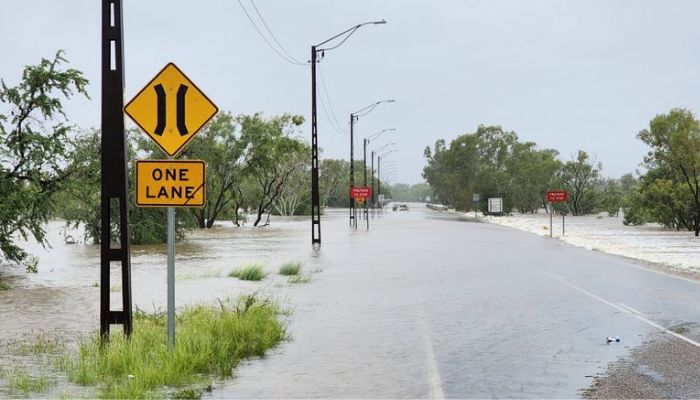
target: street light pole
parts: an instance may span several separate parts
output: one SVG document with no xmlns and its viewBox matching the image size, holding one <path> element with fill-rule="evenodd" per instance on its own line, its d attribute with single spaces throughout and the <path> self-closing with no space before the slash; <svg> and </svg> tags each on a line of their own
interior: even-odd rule
<svg viewBox="0 0 700 400">
<path fill-rule="evenodd" d="M 318 52 L 323 59 L 326 50 L 330 51 L 340 46 L 357 30 L 364 25 L 373 24 L 385 24 L 386 20 L 377 21 L 367 22 L 356 25 L 316 45 L 311 46 L 311 57 L 312 105 L 312 115 L 311 119 L 312 131 L 312 141 L 311 145 L 312 149 L 311 176 L 311 188 L 312 244 L 321 243 L 321 220 L 320 215 L 321 211 L 319 189 L 318 152 L 317 110 L 316 105 L 316 65 Z M 325 48 L 323 46 L 332 41 L 343 37 L 338 44 Z"/>
<path fill-rule="evenodd" d="M 380 103 L 392 103 L 396 101 L 392 99 L 386 100 L 381 100 L 371 104 L 355 112 L 350 114 L 350 192 L 354 186 L 355 181 L 354 170 L 354 123 L 359 120 L 359 116 L 365 116 L 375 109 Z M 354 225 L 355 229 L 357 226 L 357 218 L 356 213 L 355 200 L 350 197 L 350 226 Z M 376 136 L 388 130 L 384 130 L 371 136 Z M 366 186 L 366 177 L 365 179 L 364 186 Z M 366 154 L 365 156 L 365 166 L 366 164 Z M 365 139 L 371 138 L 369 137 Z"/>
<path fill-rule="evenodd" d="M 374 217 L 375 192 L 375 188 L 374 169 L 374 158 L 375 152 L 371 150 L 371 183 L 372 190 L 371 194 L 371 198 L 372 204 L 371 203 L 372 209 L 372 213 Z"/>
<path fill-rule="evenodd" d="M 358 118 L 353 112 L 350 115 L 350 190 L 351 192 L 355 185 L 354 178 L 354 121 Z M 351 226 L 356 226 L 356 215 L 355 200 L 350 196 L 349 213 L 349 222 Z"/>
<path fill-rule="evenodd" d="M 311 46 L 311 63 L 312 85 L 312 116 L 311 121 L 312 139 L 311 188 L 312 192 L 311 195 L 312 205 L 311 209 L 312 225 L 312 244 L 321 243 L 320 201 L 318 179 L 319 179 L 318 164 L 318 143 L 317 120 L 316 85 L 316 74 L 317 52 L 316 46 Z"/>
</svg>

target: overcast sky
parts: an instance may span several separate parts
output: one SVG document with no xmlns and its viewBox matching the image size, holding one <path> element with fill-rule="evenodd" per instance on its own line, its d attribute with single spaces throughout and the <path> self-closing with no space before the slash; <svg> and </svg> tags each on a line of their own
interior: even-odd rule
<svg viewBox="0 0 700 400">
<path fill-rule="evenodd" d="M 384 104 L 360 120 L 355 129 L 359 138 L 387 128 L 397 128 L 371 145 L 397 142 L 399 151 L 388 156 L 397 164 L 393 182 L 420 183 L 424 148 L 442 137 L 449 141 L 460 134 L 474 131 L 479 124 L 496 124 L 517 132 L 521 139 L 559 150 L 564 159 L 582 148 L 602 161 L 604 174 L 615 177 L 636 170 L 647 148 L 634 137 L 654 115 L 681 106 L 697 112 L 700 95 L 700 52 L 696 51 L 700 40 L 700 1 L 461 1 L 396 1 L 258 0 L 254 4 L 286 51 L 304 63 L 309 59 L 310 47 L 356 24 L 384 18 L 388 24 L 364 26 L 338 49 L 328 52 L 320 66 L 340 131 L 348 129 L 349 113 L 381 99 L 396 98 L 396 103 Z M 126 102 L 168 62 L 175 62 L 221 109 L 239 113 L 263 112 L 268 116 L 286 112 L 310 116 L 310 68 L 287 63 L 269 48 L 248 20 L 236 0 L 187 1 L 171 0 L 124 0 Z M 67 106 L 71 121 L 83 127 L 100 126 L 100 0 L 2 0 L 0 11 L 0 75 L 9 85 L 18 82 L 23 66 L 51 56 L 58 49 L 65 49 L 68 60 L 89 77 L 91 100 L 75 99 Z M 319 141 L 324 157 L 345 158 L 349 157 L 349 135 L 336 130 L 319 102 Z M 250 0 L 241 0 L 253 17 L 257 17 Z M 310 141 L 308 122 L 300 134 Z M 321 85 L 318 96 L 326 96 Z"/>
</svg>

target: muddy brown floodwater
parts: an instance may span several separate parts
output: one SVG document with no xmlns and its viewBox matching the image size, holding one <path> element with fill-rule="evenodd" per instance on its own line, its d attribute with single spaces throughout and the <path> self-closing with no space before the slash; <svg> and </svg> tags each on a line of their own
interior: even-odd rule
<svg viewBox="0 0 700 400">
<path fill-rule="evenodd" d="M 655 336 L 666 335 L 659 327 L 700 322 L 700 284 L 641 268 L 624 259 L 577 248 L 561 242 L 496 225 L 462 221 L 452 215 L 427 210 L 424 205 L 412 204 L 410 211 L 387 212 L 370 220 L 370 231 L 348 229 L 347 210 L 329 210 L 322 218 L 323 245 L 316 250 L 310 243 L 311 225 L 308 218 L 273 218 L 271 226 L 261 228 L 224 226 L 194 233 L 176 247 L 176 301 L 178 307 L 256 291 L 275 298 L 292 311 L 288 326 L 291 340 L 272 350 L 267 357 L 241 363 L 233 379 L 216 382 L 214 391 L 205 395 L 213 398 L 386 397 L 452 397 L 569 398 L 578 396 L 612 365 Z M 13 290 L 0 293 L 1 341 L 38 328 L 58 329 L 73 337 L 98 328 L 99 252 L 97 245 L 63 245 L 59 222 L 50 224 L 51 251 L 30 246 L 41 259 L 40 272 L 12 280 Z M 132 256 L 134 305 L 145 310 L 166 308 L 166 246 L 134 246 Z M 272 273 L 285 261 L 299 261 L 312 280 L 307 284 L 291 284 L 274 273 L 261 282 L 245 282 L 225 276 L 233 269 L 248 262 L 263 262 Z M 605 336 L 620 335 L 622 343 L 605 345 Z M 113 301 L 119 302 L 117 280 L 113 278 Z"/>
</svg>

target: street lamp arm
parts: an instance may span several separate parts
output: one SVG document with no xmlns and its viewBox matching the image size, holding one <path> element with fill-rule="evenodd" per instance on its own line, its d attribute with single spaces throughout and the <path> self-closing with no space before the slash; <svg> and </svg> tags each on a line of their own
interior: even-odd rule
<svg viewBox="0 0 700 400">
<path fill-rule="evenodd" d="M 387 22 L 383 19 L 380 21 L 372 21 L 359 24 L 348 29 L 316 45 L 316 52 L 320 51 L 331 50 L 336 48 L 342 45 L 354 32 L 360 28 L 365 25 L 372 24 L 384 24 Z M 328 48 L 322 49 L 324 48 L 317 48 L 338 38 L 344 36 L 342 35 L 346 35 L 339 44 Z"/>
<path fill-rule="evenodd" d="M 359 110 L 352 114 L 356 117 L 363 116 L 368 114 L 381 103 L 392 103 L 396 101 L 393 99 L 389 99 L 387 100 L 381 100 L 371 104 L 370 105 Z"/>
</svg>

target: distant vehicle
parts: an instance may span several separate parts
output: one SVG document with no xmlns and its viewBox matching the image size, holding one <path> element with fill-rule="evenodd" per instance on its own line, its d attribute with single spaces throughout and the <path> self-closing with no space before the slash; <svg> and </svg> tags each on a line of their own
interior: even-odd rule
<svg viewBox="0 0 700 400">
<path fill-rule="evenodd" d="M 398 210 L 398 206 L 395 202 L 392 207 L 392 211 L 396 211 Z"/>
<path fill-rule="evenodd" d="M 400 206 L 399 204 L 398 210 L 401 211 L 408 211 L 409 209 L 407 205 L 405 204 L 401 204 Z"/>
</svg>

